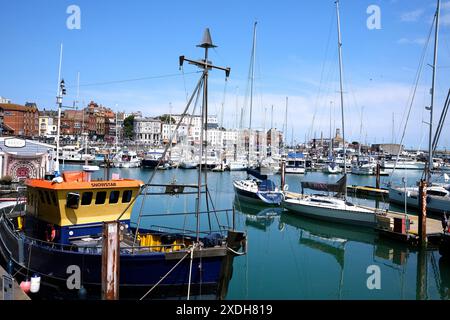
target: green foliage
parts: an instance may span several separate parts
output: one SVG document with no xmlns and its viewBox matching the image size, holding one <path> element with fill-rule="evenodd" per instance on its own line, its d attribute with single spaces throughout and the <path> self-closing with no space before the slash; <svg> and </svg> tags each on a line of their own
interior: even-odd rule
<svg viewBox="0 0 450 320">
<path fill-rule="evenodd" d="M 123 123 L 124 129 L 124 137 L 130 139 L 134 138 L 133 137 L 134 118 L 134 115 L 131 115 L 126 118 L 125 118 Z"/>
<path fill-rule="evenodd" d="M 168 123 L 170 118 L 171 124 L 175 124 L 176 122 L 174 118 L 169 116 L 169 115 L 166 114 L 159 117 L 159 119 L 164 123 Z"/>
</svg>

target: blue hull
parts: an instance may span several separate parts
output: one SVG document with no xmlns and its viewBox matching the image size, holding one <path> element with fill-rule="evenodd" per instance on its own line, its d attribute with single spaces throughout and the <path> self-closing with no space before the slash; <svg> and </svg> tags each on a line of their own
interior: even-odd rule
<svg viewBox="0 0 450 320">
<path fill-rule="evenodd" d="M 67 271 L 69 266 L 76 266 L 80 268 L 83 287 L 87 289 L 92 298 L 100 298 L 101 290 L 101 253 L 95 252 L 83 252 L 63 250 L 56 248 L 44 243 L 31 242 L 10 232 L 11 231 L 2 220 L 0 226 L 0 252 L 4 260 L 13 262 L 19 277 L 23 279 L 27 275 L 37 274 L 41 276 L 41 285 L 44 291 L 58 292 L 59 296 L 76 297 L 79 290 L 68 290 L 66 281 L 73 274 Z M 151 252 L 151 253 L 128 254 L 120 253 L 120 298 L 139 298 L 154 285 L 176 265 L 184 255 L 184 252 L 168 253 Z M 233 257 L 228 254 L 226 248 L 222 247 L 217 248 L 211 247 L 195 252 L 192 265 L 191 286 L 192 292 L 199 291 L 206 293 L 219 294 L 225 290 L 231 277 Z M 168 292 L 178 291 L 186 293 L 188 284 L 190 263 L 188 256 L 162 281 L 155 293 L 164 295 Z M 149 298 L 155 298 L 153 291 Z"/>
<path fill-rule="evenodd" d="M 280 205 L 283 199 L 282 193 L 274 192 L 258 192 L 256 193 L 234 187 L 236 194 L 241 200 L 256 204 L 263 205 L 272 205 L 276 206 Z"/>
</svg>

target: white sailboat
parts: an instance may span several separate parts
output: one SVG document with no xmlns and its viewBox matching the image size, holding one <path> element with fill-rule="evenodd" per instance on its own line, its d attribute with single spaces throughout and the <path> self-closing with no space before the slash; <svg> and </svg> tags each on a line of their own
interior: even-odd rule
<svg viewBox="0 0 450 320">
<path fill-rule="evenodd" d="M 237 180 L 233 181 L 233 186 L 237 197 L 244 201 L 249 201 L 258 204 L 275 205 L 279 205 L 283 198 L 283 192 L 277 188 L 272 180 L 268 179 L 267 175 L 262 175 L 259 171 L 247 169 L 247 173 L 255 178 L 254 179 L 248 178 L 244 180 Z M 247 165 L 250 169 L 251 163 L 251 152 L 252 124 L 252 109 L 253 87 L 255 60 L 256 36 L 256 27 L 257 23 L 255 21 L 253 33 L 253 40 L 251 66 L 250 102 L 249 133 L 249 148 L 247 158 Z"/>
<path fill-rule="evenodd" d="M 298 197 L 288 197 L 283 200 L 283 206 L 292 212 L 318 219 L 331 221 L 339 223 L 363 226 L 374 227 L 376 220 L 375 212 L 366 208 L 361 207 L 347 201 L 346 196 L 346 184 L 347 176 L 344 170 L 344 175 L 337 183 L 331 184 L 312 182 L 308 182 L 302 181 L 302 190 L 305 188 L 330 192 L 336 192 L 338 196 L 343 195 L 343 199 L 325 195 L 304 195 L 303 193 Z M 342 134 L 344 149 L 344 169 L 346 166 L 346 153 L 345 136 L 344 115 L 343 86 L 342 75 L 343 77 L 341 42 L 339 11 L 339 0 L 337 0 L 336 4 L 338 35 L 338 49 L 339 57 L 340 91 L 342 121 Z"/>
</svg>

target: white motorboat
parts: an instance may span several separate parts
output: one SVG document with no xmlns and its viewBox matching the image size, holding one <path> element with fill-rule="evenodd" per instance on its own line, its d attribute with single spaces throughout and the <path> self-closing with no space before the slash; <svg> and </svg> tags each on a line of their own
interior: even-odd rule
<svg viewBox="0 0 450 320">
<path fill-rule="evenodd" d="M 427 211 L 437 214 L 441 215 L 444 213 L 450 213 L 450 185 L 432 185 L 426 189 L 427 195 Z M 404 206 L 405 202 L 406 197 L 407 206 L 414 208 L 419 208 L 419 187 L 390 187 L 389 190 L 389 201 L 396 204 Z"/>
<path fill-rule="evenodd" d="M 135 168 L 140 167 L 141 161 L 138 157 L 135 151 L 122 150 L 113 159 L 113 163 L 114 167 L 119 168 Z"/>
<path fill-rule="evenodd" d="M 233 160 L 228 163 L 228 167 L 230 171 L 242 171 L 246 170 L 248 166 L 247 167 L 248 162 L 245 160 Z"/>
<path fill-rule="evenodd" d="M 304 174 L 306 170 L 306 162 L 303 154 L 301 153 L 289 153 L 286 160 L 286 168 L 285 170 L 286 174 Z"/>
<path fill-rule="evenodd" d="M 381 166 L 383 169 L 387 169 L 391 170 L 395 169 L 406 170 L 424 170 L 425 168 L 425 162 L 420 162 L 414 159 L 402 158 L 399 157 L 397 160 L 395 158 L 390 160 L 384 160 L 381 162 Z"/>
</svg>

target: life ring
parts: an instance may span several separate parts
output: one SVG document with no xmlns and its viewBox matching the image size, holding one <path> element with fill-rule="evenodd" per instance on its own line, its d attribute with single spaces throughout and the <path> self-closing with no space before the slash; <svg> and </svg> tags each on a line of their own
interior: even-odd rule
<svg viewBox="0 0 450 320">
<path fill-rule="evenodd" d="M 289 187 L 288 183 L 287 185 L 286 183 L 283 188 L 283 191 L 288 191 Z"/>
<path fill-rule="evenodd" d="M 55 240 L 56 236 L 56 230 L 54 226 L 49 224 L 47 227 L 47 230 L 45 231 L 46 241 L 49 242 L 53 242 Z"/>
</svg>

